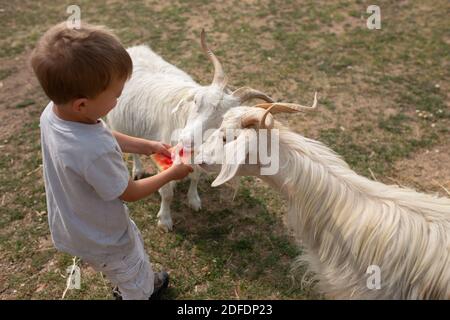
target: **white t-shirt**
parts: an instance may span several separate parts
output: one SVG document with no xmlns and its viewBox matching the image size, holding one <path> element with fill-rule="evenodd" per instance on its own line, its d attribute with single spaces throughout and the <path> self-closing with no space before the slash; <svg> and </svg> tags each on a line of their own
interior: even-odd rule
<svg viewBox="0 0 450 320">
<path fill-rule="evenodd" d="M 129 173 L 123 160 L 121 150 L 115 138 L 102 120 L 95 124 L 86 124 L 62 120 L 53 112 L 53 105 L 50 101 L 40 117 L 41 140 L 44 176 L 48 213 L 49 226 L 54 244 L 58 250 L 90 260 L 110 262 L 121 258 L 134 244 L 133 230 L 126 205 L 118 198 L 126 189 L 129 179 Z"/>
</svg>

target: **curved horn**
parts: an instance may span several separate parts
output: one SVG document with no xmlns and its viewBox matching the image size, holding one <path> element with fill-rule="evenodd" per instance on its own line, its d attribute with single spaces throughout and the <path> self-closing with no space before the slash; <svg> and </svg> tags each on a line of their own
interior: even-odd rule
<svg viewBox="0 0 450 320">
<path fill-rule="evenodd" d="M 214 77 L 212 83 L 224 88 L 226 83 L 226 79 L 222 66 L 220 62 L 213 52 L 211 51 L 206 42 L 206 34 L 204 29 L 202 29 L 201 36 L 201 42 L 202 48 L 205 53 L 211 61 L 213 63 L 215 71 L 214 72 Z"/>
<path fill-rule="evenodd" d="M 294 113 L 303 111 L 308 110 L 312 110 L 316 109 L 317 105 L 317 91 L 314 96 L 314 101 L 312 106 L 305 106 L 298 104 L 277 102 L 275 103 L 267 103 L 259 104 L 252 106 L 255 107 L 262 108 L 268 110 L 270 109 L 272 114 L 281 113 Z"/>
<path fill-rule="evenodd" d="M 238 97 L 242 103 L 246 101 L 254 98 L 258 98 L 271 103 L 275 102 L 273 99 L 264 93 L 258 90 L 248 87 L 241 87 L 234 91 L 233 90 L 232 96 Z"/>
<path fill-rule="evenodd" d="M 273 108 L 273 106 L 267 109 L 266 110 L 260 120 L 259 127 L 261 128 L 268 129 L 272 129 L 274 125 L 274 121 L 273 117 L 271 113 L 271 109 Z M 267 126 L 266 118 L 269 121 Z"/>
<path fill-rule="evenodd" d="M 266 110 L 254 111 L 250 111 L 244 114 L 241 118 L 241 126 L 244 128 L 254 125 L 258 126 L 258 128 L 263 129 L 272 129 L 274 125 L 274 120 L 272 114 L 270 114 L 270 108 Z"/>
</svg>

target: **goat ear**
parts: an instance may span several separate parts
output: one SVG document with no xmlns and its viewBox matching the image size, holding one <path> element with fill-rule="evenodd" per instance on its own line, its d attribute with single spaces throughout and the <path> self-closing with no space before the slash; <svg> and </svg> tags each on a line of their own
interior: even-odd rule
<svg viewBox="0 0 450 320">
<path fill-rule="evenodd" d="M 239 165 L 237 164 L 223 164 L 220 173 L 212 183 L 211 186 L 214 187 L 219 186 L 233 178 L 236 174 L 238 169 L 239 169 Z"/>
<path fill-rule="evenodd" d="M 190 92 L 189 94 L 181 99 L 176 106 L 171 112 L 173 114 L 177 112 L 178 112 L 183 104 L 189 102 L 193 100 L 195 95 L 194 93 Z"/>
<path fill-rule="evenodd" d="M 246 158 L 249 151 L 257 142 L 256 134 L 254 130 L 243 130 L 236 140 L 232 142 L 226 144 L 224 148 L 224 162 L 222 165 L 220 173 L 212 183 L 211 186 L 214 187 L 218 186 L 230 180 L 235 177 L 237 173 L 240 166 L 245 163 Z"/>
<path fill-rule="evenodd" d="M 178 103 L 174 109 L 172 110 L 171 114 L 175 114 L 179 110 L 181 105 L 184 103 L 185 99 L 186 98 L 182 98 Z"/>
</svg>

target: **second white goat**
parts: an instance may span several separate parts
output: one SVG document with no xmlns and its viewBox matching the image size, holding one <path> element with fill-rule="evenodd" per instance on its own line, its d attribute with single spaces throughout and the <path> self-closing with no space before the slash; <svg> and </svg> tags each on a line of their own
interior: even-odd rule
<svg viewBox="0 0 450 320">
<path fill-rule="evenodd" d="M 207 129 L 216 127 L 220 124 L 223 114 L 231 108 L 239 105 L 252 98 L 259 98 L 269 102 L 274 102 L 271 98 L 259 91 L 244 86 L 232 92 L 226 87 L 226 77 L 220 62 L 211 50 L 207 46 L 205 33 L 202 29 L 201 40 L 202 48 L 213 64 L 215 69 L 212 83 L 204 87 L 196 82 L 186 73 L 175 66 L 167 62 L 147 46 L 143 45 L 132 47 L 127 50 L 133 61 L 133 72 L 131 78 L 126 84 L 117 105 L 107 116 L 107 122 L 111 129 L 133 136 L 161 141 L 168 144 L 181 142 L 184 147 L 191 147 L 195 136 L 199 134 L 202 139 L 203 134 Z M 159 190 L 162 200 L 158 216 L 158 226 L 167 231 L 172 229 L 173 225 L 170 210 L 175 183 L 171 182 Z M 195 210 L 199 210 L 201 206 L 201 201 L 198 194 L 197 187 L 200 171 L 195 169 L 190 176 L 191 182 L 188 192 L 188 204 Z M 138 156 L 133 154 L 134 164 L 132 174 L 135 179 L 143 176 L 144 172 Z"/>
</svg>

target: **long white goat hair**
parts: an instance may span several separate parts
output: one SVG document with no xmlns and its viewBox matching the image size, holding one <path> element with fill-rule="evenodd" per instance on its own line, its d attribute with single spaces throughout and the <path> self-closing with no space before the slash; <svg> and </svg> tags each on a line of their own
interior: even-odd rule
<svg viewBox="0 0 450 320">
<path fill-rule="evenodd" d="M 358 175 L 333 151 L 321 143 L 294 133 L 276 121 L 271 134 L 279 134 L 279 169 L 276 175 L 261 175 L 258 166 L 241 164 L 238 171 L 230 169 L 233 165 L 223 163 L 221 172 L 212 185 L 218 185 L 229 180 L 236 172 L 240 175 L 256 175 L 281 192 L 288 200 L 287 224 L 307 251 L 298 258 L 296 265 L 307 265 L 315 274 L 319 290 L 329 298 L 346 299 L 450 299 L 450 199 L 419 193 L 411 189 L 389 186 Z M 246 135 L 245 130 L 255 130 L 246 128 L 242 121 L 247 114 L 258 108 L 240 107 L 226 113 L 220 130 L 244 127 L 242 135 Z M 369 288 L 367 281 L 370 275 L 366 272 L 370 266 L 378 266 L 380 270 L 380 288 Z M 211 138 L 203 147 L 207 150 L 216 143 Z M 218 168 L 204 164 L 203 168 L 213 170 Z"/>
<path fill-rule="evenodd" d="M 174 129 L 184 127 L 189 108 L 181 108 L 177 114 L 171 114 L 172 109 L 168 109 L 168 105 L 174 107 L 187 95 L 189 91 L 200 87 L 187 73 L 168 63 L 146 46 L 142 45 L 127 49 L 133 61 L 133 77 L 127 82 L 119 102 L 122 107 L 113 110 L 108 117 L 108 122 L 116 130 L 129 134 L 163 140 L 168 143 Z"/>
<path fill-rule="evenodd" d="M 420 193 L 413 190 L 379 183 L 358 175 L 338 156 L 331 150 L 319 142 L 306 138 L 281 127 L 280 128 L 280 158 L 286 159 L 284 166 L 280 167 L 278 180 L 283 193 L 287 194 L 289 201 L 287 220 L 289 225 L 307 248 L 307 252 L 299 261 L 306 261 L 317 275 L 320 290 L 332 298 L 356 298 L 375 299 L 379 298 L 402 299 L 411 299 L 450 298 L 450 200 Z M 379 266 L 381 270 L 381 290 L 369 289 L 366 282 L 368 277 L 366 270 L 371 265 Z"/>
</svg>

